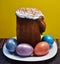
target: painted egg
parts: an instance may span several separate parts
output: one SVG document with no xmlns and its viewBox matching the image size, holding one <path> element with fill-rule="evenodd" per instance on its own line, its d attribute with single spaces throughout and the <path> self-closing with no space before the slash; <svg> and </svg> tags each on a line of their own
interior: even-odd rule
<svg viewBox="0 0 60 64">
<path fill-rule="evenodd" d="M 44 41 L 48 42 L 48 44 L 50 45 L 50 49 L 51 48 L 54 42 L 54 41 L 53 37 L 49 35 L 46 35 L 42 37 L 42 41 Z"/>
<path fill-rule="evenodd" d="M 17 40 L 12 38 L 10 39 L 8 39 L 6 43 L 6 48 L 7 48 L 9 52 L 15 52 L 17 45 Z"/>
<path fill-rule="evenodd" d="M 24 44 L 19 44 L 16 49 L 16 53 L 21 56 L 29 56 L 33 54 L 33 47 L 31 45 L 27 44 L 22 43 Z"/>
<path fill-rule="evenodd" d="M 35 47 L 34 51 L 35 55 L 39 56 L 46 55 L 49 51 L 50 48 L 48 43 L 46 42 L 39 42 Z"/>
</svg>

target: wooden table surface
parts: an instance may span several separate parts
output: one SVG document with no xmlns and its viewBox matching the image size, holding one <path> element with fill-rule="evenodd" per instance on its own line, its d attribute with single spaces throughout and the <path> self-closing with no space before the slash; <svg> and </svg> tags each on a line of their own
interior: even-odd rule
<svg viewBox="0 0 60 64">
<path fill-rule="evenodd" d="M 56 56 L 51 59 L 45 61 L 37 62 L 24 62 L 16 61 L 9 59 L 3 55 L 2 48 L 4 44 L 8 39 L 6 38 L 0 38 L 0 64 L 60 64 L 60 59 L 59 61 L 60 57 L 60 39 L 55 39 L 56 42 L 58 47 L 58 51 Z"/>
</svg>

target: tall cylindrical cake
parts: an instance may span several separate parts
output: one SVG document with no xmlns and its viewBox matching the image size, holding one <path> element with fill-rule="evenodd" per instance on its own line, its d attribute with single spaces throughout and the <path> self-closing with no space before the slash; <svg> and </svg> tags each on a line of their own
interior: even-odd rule
<svg viewBox="0 0 60 64">
<path fill-rule="evenodd" d="M 34 48 L 35 46 L 41 39 L 41 34 L 45 31 L 46 25 L 44 21 L 44 16 L 41 11 L 38 10 L 34 8 L 21 8 L 16 11 L 17 23 L 17 39 L 19 43 L 27 43 L 33 46 Z"/>
</svg>

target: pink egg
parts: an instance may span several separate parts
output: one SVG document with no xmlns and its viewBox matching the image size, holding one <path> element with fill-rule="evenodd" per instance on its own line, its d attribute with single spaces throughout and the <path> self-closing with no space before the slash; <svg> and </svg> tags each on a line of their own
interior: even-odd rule
<svg viewBox="0 0 60 64">
<path fill-rule="evenodd" d="M 21 56 L 29 56 L 33 54 L 33 47 L 31 45 L 27 44 L 19 44 L 16 49 L 16 53 Z"/>
<path fill-rule="evenodd" d="M 48 53 L 50 48 L 48 43 L 46 42 L 39 42 L 35 47 L 34 51 L 36 55 L 40 56 L 45 55 Z"/>
</svg>

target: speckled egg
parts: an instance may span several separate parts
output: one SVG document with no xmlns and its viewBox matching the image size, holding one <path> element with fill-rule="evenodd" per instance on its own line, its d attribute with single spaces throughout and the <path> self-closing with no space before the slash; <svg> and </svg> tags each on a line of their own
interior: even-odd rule
<svg viewBox="0 0 60 64">
<path fill-rule="evenodd" d="M 33 47 L 31 45 L 23 43 L 24 44 L 19 44 L 16 49 L 16 53 L 21 56 L 31 56 L 33 53 Z"/>
<path fill-rule="evenodd" d="M 15 52 L 17 45 L 17 40 L 12 38 L 10 39 L 8 39 L 6 43 L 6 47 L 9 52 Z"/>
<path fill-rule="evenodd" d="M 50 48 L 48 43 L 46 42 L 39 42 L 35 47 L 34 51 L 35 55 L 39 56 L 46 55 L 49 51 Z"/>
</svg>

